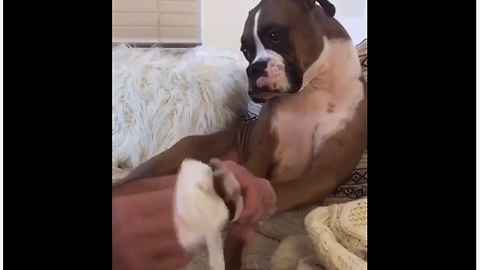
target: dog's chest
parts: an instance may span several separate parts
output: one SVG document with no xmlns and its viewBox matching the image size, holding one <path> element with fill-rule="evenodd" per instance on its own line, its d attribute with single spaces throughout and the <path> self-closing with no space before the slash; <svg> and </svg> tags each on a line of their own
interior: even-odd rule
<svg viewBox="0 0 480 270">
<path fill-rule="evenodd" d="M 298 177 L 308 169 L 312 161 L 321 150 L 326 139 L 337 132 L 345 126 L 345 122 L 351 117 L 352 113 L 350 107 L 335 101 L 331 96 L 319 94 L 311 94 L 307 97 L 292 99 L 278 107 L 276 111 L 275 116 L 272 120 L 272 127 L 277 137 L 277 144 L 274 154 L 274 162 L 275 166 L 270 175 L 271 181 L 277 182 L 281 182 L 293 180 Z"/>
<path fill-rule="evenodd" d="M 274 155 L 274 162 L 276 166 L 273 170 L 271 176 L 271 181 L 278 182 L 287 181 L 296 177 L 304 171 L 314 156 L 314 148 L 319 126 L 318 116 L 314 114 L 306 115 L 301 115 L 297 113 L 282 114 L 282 116 L 275 126 L 278 142 Z"/>
</svg>

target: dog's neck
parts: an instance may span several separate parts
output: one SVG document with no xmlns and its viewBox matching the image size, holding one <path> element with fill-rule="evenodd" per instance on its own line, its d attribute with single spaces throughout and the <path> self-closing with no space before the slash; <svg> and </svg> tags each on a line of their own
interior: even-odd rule
<svg viewBox="0 0 480 270">
<path fill-rule="evenodd" d="M 322 52 L 315 62 L 304 73 L 301 91 L 327 91 L 334 95 L 342 95 L 341 91 L 348 91 L 343 85 L 354 80 L 358 80 L 361 76 L 361 66 L 358 57 L 357 51 L 351 40 L 339 39 L 330 40 L 324 37 L 324 47 Z"/>
</svg>

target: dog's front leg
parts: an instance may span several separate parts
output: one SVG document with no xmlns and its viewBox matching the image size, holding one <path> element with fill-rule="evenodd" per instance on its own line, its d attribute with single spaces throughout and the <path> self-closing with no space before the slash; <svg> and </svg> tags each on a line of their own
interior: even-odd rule
<svg viewBox="0 0 480 270">
<path fill-rule="evenodd" d="M 238 236 L 234 235 L 229 231 L 226 236 L 224 248 L 224 254 L 226 270 L 240 270 L 242 267 L 242 254 L 244 246 L 243 240 L 238 238 Z"/>
<path fill-rule="evenodd" d="M 247 148 L 247 154 L 244 166 L 250 173 L 259 178 L 268 178 L 273 158 L 273 152 L 276 145 L 275 137 L 271 130 L 271 126 L 270 121 L 272 113 L 271 105 L 267 103 L 263 107 L 257 120 L 251 131 L 252 133 L 248 142 L 244 145 L 239 146 L 240 149 Z M 244 248 L 244 242 L 240 239 L 230 233 L 227 236 L 224 251 L 227 270 L 237 270 L 242 269 L 242 256 Z"/>
<path fill-rule="evenodd" d="M 249 172 L 259 178 L 268 178 L 273 163 L 274 153 L 277 143 L 277 139 L 276 135 L 272 129 L 271 123 L 271 119 L 278 100 L 273 99 L 269 102 L 265 103 L 260 112 L 259 117 L 254 126 L 247 146 L 248 148 L 248 154 L 244 166 Z"/>
<path fill-rule="evenodd" d="M 119 183 L 123 183 L 148 178 L 158 177 L 167 175 L 176 174 L 180 166 L 184 159 L 189 158 L 195 159 L 207 163 L 212 158 L 221 158 L 235 147 L 237 128 L 233 128 L 228 130 L 215 133 L 208 135 L 203 135 L 189 136 L 182 139 L 170 148 L 163 152 L 153 157 L 137 167 Z"/>
<path fill-rule="evenodd" d="M 244 246 L 244 242 L 240 239 L 235 236 L 229 234 L 226 239 L 225 250 L 225 258 L 226 262 L 227 270 L 237 270 L 242 269 L 242 257 Z M 249 158 L 245 166 L 249 172 L 257 177 L 266 179 L 269 167 L 269 163 L 267 159 L 263 159 L 261 158 L 265 152 L 262 152 L 262 155 L 253 155 L 252 158 Z M 262 148 L 258 148 L 259 150 Z"/>
<path fill-rule="evenodd" d="M 346 162 L 333 153 L 338 153 L 343 150 L 333 144 L 325 144 L 324 148 L 311 162 L 310 168 L 300 175 L 289 181 L 272 183 L 273 188 L 276 194 L 276 213 L 288 211 L 323 201 L 328 196 L 339 186 L 345 181 L 346 177 L 339 175 L 339 164 L 343 165 Z"/>
<path fill-rule="evenodd" d="M 253 139 L 253 145 L 248 157 L 244 165 L 247 170 L 256 177 L 261 178 L 268 179 L 271 168 L 273 161 L 273 155 L 275 148 L 275 144 L 271 135 L 270 130 L 264 129 L 259 132 L 259 136 Z"/>
<path fill-rule="evenodd" d="M 335 176 L 329 173 L 316 170 L 313 170 L 294 180 L 286 182 L 275 183 L 272 185 L 276 194 L 277 201 L 275 213 L 278 213 L 293 210 L 299 207 L 304 206 L 323 201 L 329 195 L 341 184 Z"/>
</svg>

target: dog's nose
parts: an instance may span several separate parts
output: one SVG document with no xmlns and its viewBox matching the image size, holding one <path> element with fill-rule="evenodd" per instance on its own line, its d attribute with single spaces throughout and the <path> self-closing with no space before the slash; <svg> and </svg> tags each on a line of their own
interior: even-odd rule
<svg viewBox="0 0 480 270">
<path fill-rule="evenodd" d="M 266 69 L 268 65 L 268 62 L 266 61 L 258 61 L 249 65 L 246 70 L 247 74 L 247 76 L 251 79 L 256 79 L 262 76 L 268 76 Z"/>
</svg>

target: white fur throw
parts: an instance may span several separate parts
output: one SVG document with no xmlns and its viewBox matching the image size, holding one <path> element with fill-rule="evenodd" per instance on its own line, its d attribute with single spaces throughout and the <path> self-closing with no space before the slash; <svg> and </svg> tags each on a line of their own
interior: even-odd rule
<svg viewBox="0 0 480 270">
<path fill-rule="evenodd" d="M 121 45 L 113 48 L 112 69 L 112 122 L 112 164 L 114 168 L 131 169 L 155 155 L 167 149 L 184 137 L 191 135 L 209 134 L 226 128 L 246 112 L 248 100 L 247 91 L 247 79 L 244 68 L 233 56 L 199 47 L 192 49 L 165 49 L 159 48 L 137 49 Z"/>
</svg>

